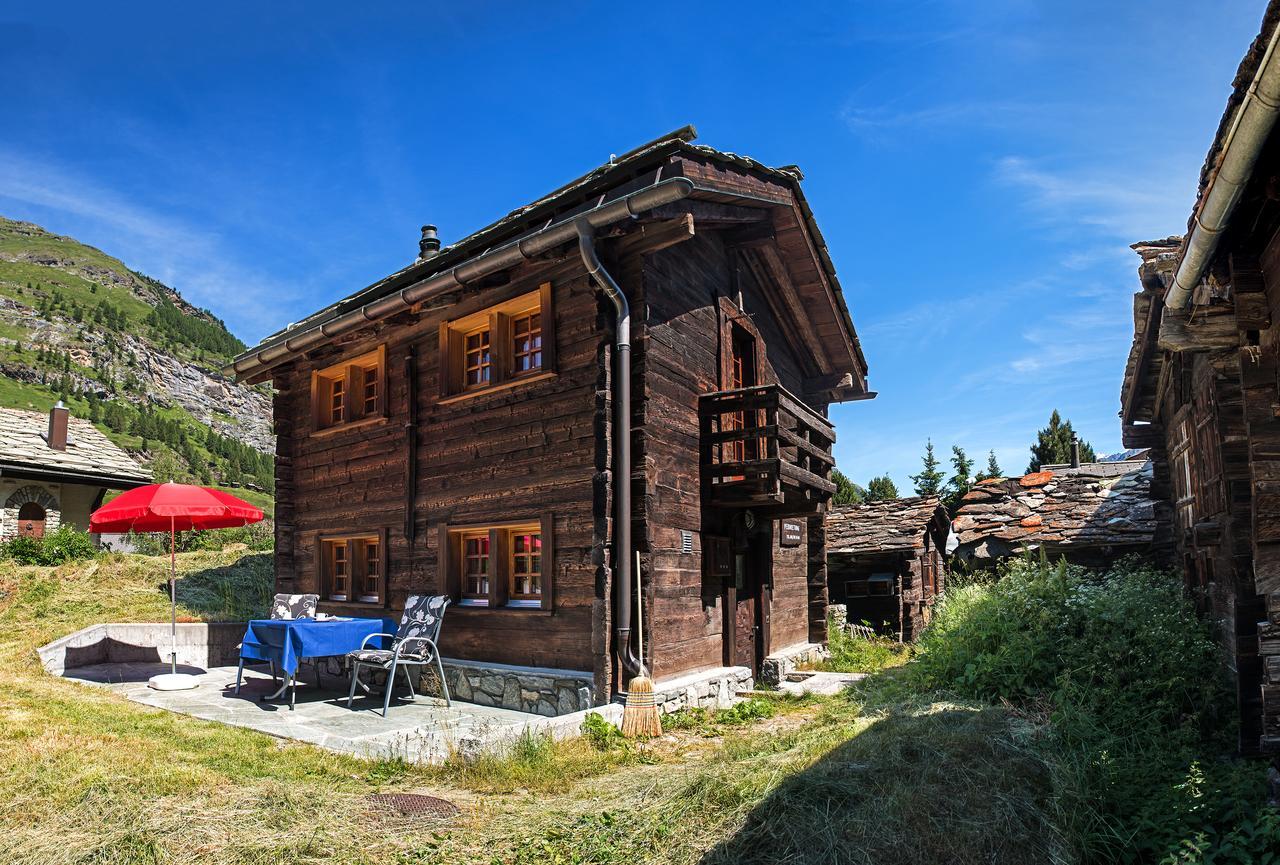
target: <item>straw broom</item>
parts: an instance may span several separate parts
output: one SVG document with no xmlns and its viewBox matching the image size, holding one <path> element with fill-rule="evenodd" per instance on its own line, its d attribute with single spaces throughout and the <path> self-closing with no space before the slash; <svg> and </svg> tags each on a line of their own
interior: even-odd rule
<svg viewBox="0 0 1280 865">
<path fill-rule="evenodd" d="M 640 674 L 629 683 L 622 724 L 622 734 L 628 738 L 661 736 L 662 732 L 659 712 L 656 704 L 653 683 L 648 677 L 643 660 L 643 595 L 640 576 L 640 554 L 636 551 L 636 568 L 638 643 L 640 662 Z"/>
</svg>

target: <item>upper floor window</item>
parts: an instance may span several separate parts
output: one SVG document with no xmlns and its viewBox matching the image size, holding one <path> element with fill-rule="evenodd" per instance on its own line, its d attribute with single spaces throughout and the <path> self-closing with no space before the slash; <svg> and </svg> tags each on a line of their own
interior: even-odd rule
<svg viewBox="0 0 1280 865">
<path fill-rule="evenodd" d="M 441 324 L 441 345 L 442 395 L 453 396 L 509 385 L 525 378 L 553 371 L 553 347 L 551 297 L 551 286 L 548 282 L 540 288 L 484 310 Z"/>
<path fill-rule="evenodd" d="M 385 414 L 386 368 L 385 345 L 363 355 L 312 373 L 312 412 L 315 430 L 322 430 L 381 417 Z"/>
</svg>

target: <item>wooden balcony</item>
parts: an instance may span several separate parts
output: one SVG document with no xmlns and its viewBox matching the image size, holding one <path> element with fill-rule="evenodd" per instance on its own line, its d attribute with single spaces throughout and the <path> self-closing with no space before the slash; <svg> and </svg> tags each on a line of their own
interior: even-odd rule
<svg viewBox="0 0 1280 865">
<path fill-rule="evenodd" d="M 751 508 L 770 518 L 820 514 L 836 488 L 828 476 L 835 463 L 830 452 L 836 436 L 830 422 L 780 385 L 762 385 L 702 395 L 699 407 L 704 501 L 712 507 Z"/>
</svg>

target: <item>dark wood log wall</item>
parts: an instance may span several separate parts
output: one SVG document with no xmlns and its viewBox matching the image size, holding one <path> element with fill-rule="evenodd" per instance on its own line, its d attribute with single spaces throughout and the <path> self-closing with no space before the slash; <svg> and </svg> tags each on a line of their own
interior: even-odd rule
<svg viewBox="0 0 1280 865">
<path fill-rule="evenodd" d="M 343 614 L 396 616 L 409 594 L 444 592 L 440 555 L 440 526 L 476 525 L 553 515 L 554 560 L 542 566 L 553 574 L 554 610 L 451 608 L 441 637 L 444 655 L 489 661 L 594 671 L 601 694 L 609 693 L 607 575 L 604 571 L 607 519 L 607 339 L 611 324 L 576 255 L 557 263 L 520 269 L 507 285 L 464 291 L 410 317 L 385 324 L 356 341 L 327 348 L 281 372 L 276 379 L 278 519 L 277 577 L 281 591 L 321 591 L 316 564 L 317 537 L 345 530 L 388 529 L 387 596 L 382 606 L 322 603 L 322 609 Z M 439 323 L 532 290 L 548 280 L 552 283 L 557 345 L 557 374 L 551 378 L 450 402 L 441 403 Z M 310 373 L 385 342 L 387 346 L 387 420 L 371 426 L 312 434 L 310 418 Z M 410 549 L 404 530 L 407 475 L 404 426 L 408 411 L 404 361 L 412 345 L 416 359 L 419 435 L 414 499 L 416 544 Z"/>
<path fill-rule="evenodd" d="M 724 582 L 703 576 L 701 533 L 732 535 L 732 512 L 704 511 L 699 477 L 698 396 L 731 386 L 722 360 L 733 322 L 757 336 L 761 383 L 778 383 L 797 392 L 801 389 L 801 368 L 767 308 L 762 287 L 715 232 L 699 232 L 693 239 L 644 257 L 637 293 L 639 310 L 636 351 L 638 389 L 635 452 L 646 471 L 642 495 L 644 528 L 642 545 L 650 589 L 653 628 L 646 642 L 655 676 L 724 664 Z M 807 547 L 782 548 L 774 531 L 772 579 L 768 587 L 766 653 L 809 640 Z M 681 553 L 681 530 L 694 533 L 693 554 Z M 731 300 L 740 290 L 744 301 L 741 311 Z M 623 269 L 634 282 L 634 269 Z"/>
</svg>

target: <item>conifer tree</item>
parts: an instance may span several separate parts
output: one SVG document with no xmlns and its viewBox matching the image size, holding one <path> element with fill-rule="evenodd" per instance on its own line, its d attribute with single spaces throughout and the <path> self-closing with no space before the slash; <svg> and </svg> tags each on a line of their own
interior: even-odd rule
<svg viewBox="0 0 1280 865">
<path fill-rule="evenodd" d="M 976 477 L 977 481 L 1003 477 L 1003 472 L 999 464 L 994 449 L 989 451 L 987 466 L 985 470 L 979 473 Z"/>
<path fill-rule="evenodd" d="M 866 489 L 866 501 L 876 501 L 891 500 L 899 498 L 899 493 L 892 479 L 887 474 L 872 478 L 868 483 Z"/>
<path fill-rule="evenodd" d="M 1070 463 L 1072 456 L 1072 441 L 1075 434 L 1070 421 L 1062 419 L 1056 408 L 1051 415 L 1048 426 L 1038 432 L 1036 443 L 1031 446 L 1031 459 L 1027 472 L 1039 472 L 1042 465 Z M 1082 440 L 1080 444 L 1080 458 L 1082 462 L 1091 462 L 1096 460 L 1096 455 L 1092 447 Z"/>
<path fill-rule="evenodd" d="M 922 496 L 939 495 L 942 489 L 944 474 L 939 468 L 939 464 L 930 438 L 927 442 L 926 451 L 922 458 L 923 470 L 918 474 L 910 476 L 915 486 L 916 494 Z"/>
</svg>

